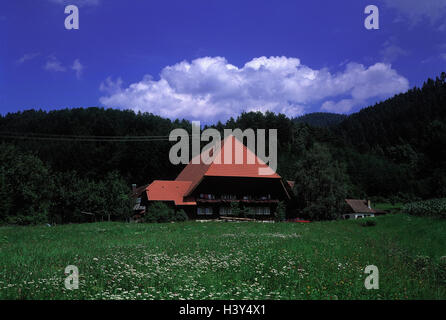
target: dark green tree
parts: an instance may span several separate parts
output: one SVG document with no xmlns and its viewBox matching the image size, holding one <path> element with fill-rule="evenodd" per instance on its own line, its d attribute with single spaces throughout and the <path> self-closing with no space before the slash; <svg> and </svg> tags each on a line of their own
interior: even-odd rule
<svg viewBox="0 0 446 320">
<path fill-rule="evenodd" d="M 103 197 L 104 199 L 104 214 L 118 220 L 128 220 L 132 212 L 132 200 L 129 194 L 130 190 L 128 186 L 120 175 L 115 171 L 107 174 L 103 181 L 104 193 Z"/>
<path fill-rule="evenodd" d="M 314 220 L 323 220 L 336 219 L 343 212 L 345 199 L 347 195 L 348 177 L 345 173 L 343 166 L 333 159 L 329 149 L 325 146 L 317 143 L 298 161 L 295 182 L 295 192 L 297 196 L 297 208 L 304 216 Z"/>
<path fill-rule="evenodd" d="M 13 146 L 0 143 L 0 207 L 4 210 L 1 215 L 3 222 L 15 224 L 38 224 L 48 222 L 48 217 L 52 204 L 51 200 L 54 187 L 52 176 L 48 167 L 38 158 L 30 153 L 24 152 Z"/>
</svg>

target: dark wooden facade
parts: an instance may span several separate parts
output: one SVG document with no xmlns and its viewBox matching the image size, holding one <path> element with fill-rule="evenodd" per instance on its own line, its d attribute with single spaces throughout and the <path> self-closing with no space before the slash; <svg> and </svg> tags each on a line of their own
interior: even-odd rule
<svg viewBox="0 0 446 320">
<path fill-rule="evenodd" d="M 230 208 L 232 203 L 236 203 L 242 208 L 252 209 L 252 212 L 248 215 L 261 219 L 271 219 L 280 201 L 286 201 L 289 197 L 281 180 L 264 178 L 260 180 L 255 178 L 233 177 L 205 177 L 190 196 L 196 201 L 196 206 L 182 206 L 191 219 L 214 219 L 223 216 L 231 216 Z M 200 213 L 200 208 L 212 208 L 212 214 Z"/>
</svg>

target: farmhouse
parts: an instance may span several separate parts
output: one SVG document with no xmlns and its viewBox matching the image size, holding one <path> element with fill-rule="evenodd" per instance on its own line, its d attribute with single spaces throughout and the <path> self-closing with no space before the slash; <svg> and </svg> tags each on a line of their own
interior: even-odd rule
<svg viewBox="0 0 446 320">
<path fill-rule="evenodd" d="M 192 160 L 173 181 L 156 180 L 146 187 L 141 196 L 141 205 L 148 207 L 153 201 L 163 201 L 178 209 L 183 209 L 191 219 L 212 219 L 233 214 L 235 204 L 247 210 L 254 217 L 264 219 L 272 218 L 279 202 L 289 200 L 292 192 L 290 185 L 286 182 L 266 164 L 232 135 L 222 140 L 220 149 L 216 151 L 214 159 L 207 165 L 202 160 L 196 165 Z M 243 159 L 236 160 L 236 149 L 243 150 Z M 230 151 L 232 146 L 232 153 L 225 158 L 225 150 Z M 218 159 L 226 159 L 232 156 L 232 161 L 218 161 Z M 254 157 L 255 161 L 248 161 L 249 157 Z M 206 150 L 201 153 L 207 152 L 211 153 L 212 151 Z"/>
</svg>

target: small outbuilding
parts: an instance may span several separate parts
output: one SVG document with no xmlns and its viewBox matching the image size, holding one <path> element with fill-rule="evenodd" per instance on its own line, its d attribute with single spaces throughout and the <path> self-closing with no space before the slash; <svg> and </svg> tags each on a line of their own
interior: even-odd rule
<svg viewBox="0 0 446 320">
<path fill-rule="evenodd" d="M 348 212 L 344 213 L 342 216 L 343 219 L 356 219 L 360 218 L 373 217 L 375 216 L 377 212 L 373 209 L 372 209 L 370 200 L 351 199 L 347 199 L 345 200 L 347 204 Z"/>
</svg>

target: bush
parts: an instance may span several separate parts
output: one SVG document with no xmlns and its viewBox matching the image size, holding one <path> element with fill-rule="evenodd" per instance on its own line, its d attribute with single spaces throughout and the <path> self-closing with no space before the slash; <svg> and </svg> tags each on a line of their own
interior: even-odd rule
<svg viewBox="0 0 446 320">
<path fill-rule="evenodd" d="M 186 221 L 188 218 L 187 214 L 182 210 L 176 211 L 172 208 L 162 202 L 155 202 L 149 206 L 147 211 L 144 217 L 145 222 L 154 223 L 161 223 L 177 221 Z"/>
<path fill-rule="evenodd" d="M 145 222 L 153 223 L 156 222 L 167 222 L 171 219 L 174 214 L 174 210 L 162 202 L 153 202 L 148 208 L 144 217 Z"/>
<path fill-rule="evenodd" d="M 417 270 L 420 270 L 428 268 L 431 264 L 431 258 L 428 256 L 416 255 L 413 261 L 413 262 Z"/>
<path fill-rule="evenodd" d="M 434 199 L 423 201 L 414 202 L 404 205 L 404 211 L 412 215 L 419 216 L 434 216 L 444 218 L 446 218 L 446 197 L 441 199 Z"/>
<path fill-rule="evenodd" d="M 178 211 L 177 210 L 175 217 L 175 221 L 180 221 L 178 222 L 186 221 L 188 220 L 188 216 L 187 215 L 183 209 L 182 209 Z"/>
<path fill-rule="evenodd" d="M 231 211 L 231 215 L 235 217 L 240 217 L 242 215 L 242 211 L 239 203 L 237 202 L 231 202 L 230 205 Z"/>
<path fill-rule="evenodd" d="M 286 209 L 285 205 L 283 201 L 280 201 L 278 205 L 275 212 L 274 217 L 275 217 L 275 221 L 278 222 L 285 221 L 286 219 Z"/>
</svg>

